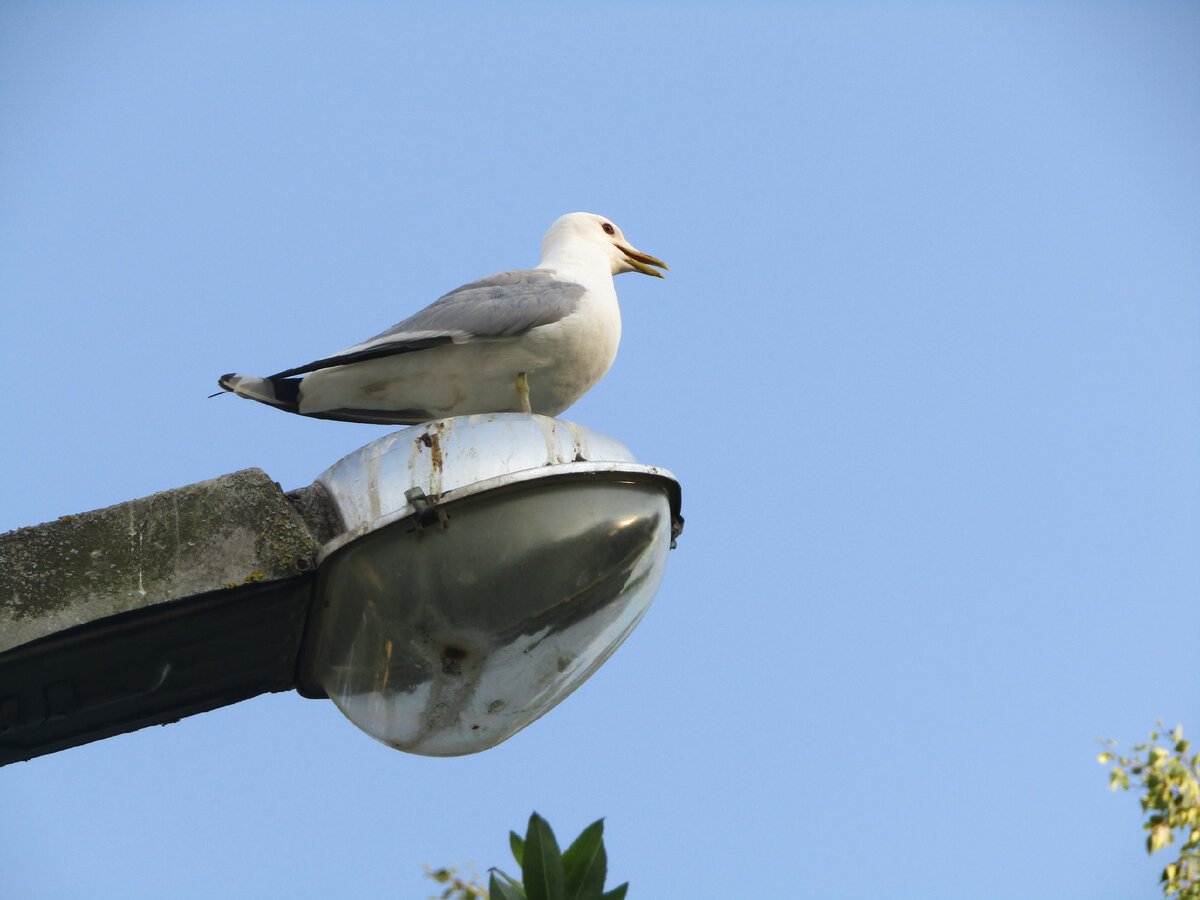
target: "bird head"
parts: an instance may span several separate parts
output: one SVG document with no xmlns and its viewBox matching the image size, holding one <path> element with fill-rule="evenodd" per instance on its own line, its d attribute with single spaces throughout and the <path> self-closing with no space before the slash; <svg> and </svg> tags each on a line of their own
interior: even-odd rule
<svg viewBox="0 0 1200 900">
<path fill-rule="evenodd" d="M 570 259 L 602 253 L 609 262 L 612 275 L 634 271 L 658 277 L 665 277 L 658 269 L 669 270 L 667 264 L 634 248 L 625 238 L 620 228 L 603 216 L 582 212 L 563 215 L 552 225 L 543 242 L 543 263 L 556 259 Z"/>
</svg>

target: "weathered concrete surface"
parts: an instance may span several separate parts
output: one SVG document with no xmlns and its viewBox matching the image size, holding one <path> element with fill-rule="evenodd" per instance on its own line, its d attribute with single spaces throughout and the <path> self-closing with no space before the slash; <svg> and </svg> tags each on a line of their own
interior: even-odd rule
<svg viewBox="0 0 1200 900">
<path fill-rule="evenodd" d="M 221 589 L 294 577 L 313 571 L 317 546 L 306 520 L 262 469 L 247 469 L 207 481 L 0 535 L 0 653 L 34 640 L 107 617 Z"/>
</svg>

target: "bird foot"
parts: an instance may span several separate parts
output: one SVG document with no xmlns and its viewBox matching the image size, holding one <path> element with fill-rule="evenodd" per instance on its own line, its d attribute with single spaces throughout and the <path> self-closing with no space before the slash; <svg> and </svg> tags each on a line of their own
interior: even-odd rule
<svg viewBox="0 0 1200 900">
<path fill-rule="evenodd" d="M 516 389 L 521 401 L 521 411 L 526 414 L 531 414 L 531 407 L 528 382 L 526 373 L 523 372 L 518 374 L 515 385 Z"/>
</svg>

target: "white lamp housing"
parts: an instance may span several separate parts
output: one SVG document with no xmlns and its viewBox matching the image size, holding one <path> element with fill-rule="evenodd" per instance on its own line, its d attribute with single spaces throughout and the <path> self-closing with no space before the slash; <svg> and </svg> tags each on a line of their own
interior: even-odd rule
<svg viewBox="0 0 1200 900">
<path fill-rule="evenodd" d="M 309 675 L 356 725 L 377 739 L 400 750 L 437 757 L 469 754 L 495 746 L 552 708 L 598 669 L 641 620 L 663 578 L 667 553 L 682 528 L 679 484 L 667 470 L 639 464 L 619 441 L 566 421 L 516 413 L 444 419 L 402 430 L 364 446 L 319 476 L 344 524 L 344 531 L 321 550 Z"/>
</svg>

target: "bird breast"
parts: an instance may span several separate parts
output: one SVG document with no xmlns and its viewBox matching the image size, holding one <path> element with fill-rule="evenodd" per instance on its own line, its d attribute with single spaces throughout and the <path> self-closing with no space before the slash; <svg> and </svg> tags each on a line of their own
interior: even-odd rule
<svg viewBox="0 0 1200 900">
<path fill-rule="evenodd" d="M 621 335 L 621 320 L 616 295 L 609 276 L 608 285 L 590 286 L 577 309 L 560 321 L 534 329 L 527 337 L 531 354 L 529 378 L 531 401 L 535 411 L 547 415 L 557 415 L 581 397 L 605 375 L 616 357 Z"/>
</svg>

